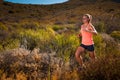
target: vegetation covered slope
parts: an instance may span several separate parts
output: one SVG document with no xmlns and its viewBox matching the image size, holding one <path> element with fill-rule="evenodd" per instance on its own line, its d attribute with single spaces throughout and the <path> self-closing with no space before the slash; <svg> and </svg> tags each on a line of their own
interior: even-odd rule
<svg viewBox="0 0 120 80">
<path fill-rule="evenodd" d="M 34 5 L 28 4 L 30 5 L 20 4 L 15 4 L 7 2 L 4 2 L 0 4 L 0 21 L 5 22 L 13 22 L 11 23 L 18 22 L 16 23 L 23 21 L 38 21 L 36 22 L 47 24 L 45 23 L 54 24 L 77 24 L 81 22 L 81 16 L 84 14 L 88 13 L 92 15 L 93 15 L 93 23 L 96 24 L 99 22 L 103 22 L 106 26 L 108 26 L 110 30 L 107 30 L 108 32 L 112 30 L 120 30 L 120 19 L 119 21 L 120 15 L 120 3 L 118 3 L 113 0 L 114 1 L 109 0 L 105 1 L 101 0 L 70 0 L 70 1 L 63 3 L 59 4 L 47 5 Z"/>
<path fill-rule="evenodd" d="M 120 17 L 120 4 L 113 0 L 106 0 L 108 1 L 100 0 L 71 0 L 65 3 L 50 5 L 35 5 L 15 4 L 7 2 L 1 2 L 0 5 L 0 61 L 0 80 L 55 80 L 120 80 L 120 60 L 119 62 L 120 54 Z M 78 64 L 76 63 L 74 54 L 76 49 L 80 44 L 81 38 L 76 37 L 78 35 L 81 23 L 82 15 L 88 13 L 93 14 L 93 24 L 97 30 L 99 34 L 94 37 L 95 49 L 97 58 L 96 62 L 92 63 L 88 63 L 90 59 L 87 54 L 85 54 L 83 59 L 86 65 L 87 69 L 77 73 Z"/>
</svg>

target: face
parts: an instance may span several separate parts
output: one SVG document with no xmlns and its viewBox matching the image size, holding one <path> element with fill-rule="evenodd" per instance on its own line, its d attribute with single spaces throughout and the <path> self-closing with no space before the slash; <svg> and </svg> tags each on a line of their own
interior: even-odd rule
<svg viewBox="0 0 120 80">
<path fill-rule="evenodd" d="M 83 16 L 82 20 L 83 22 L 84 23 L 88 23 L 89 21 L 88 17 L 87 16 Z"/>
</svg>

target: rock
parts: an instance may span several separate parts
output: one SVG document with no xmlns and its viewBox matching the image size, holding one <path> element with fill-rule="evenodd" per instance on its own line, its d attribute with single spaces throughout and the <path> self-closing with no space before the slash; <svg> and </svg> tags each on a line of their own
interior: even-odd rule
<svg viewBox="0 0 120 80">
<path fill-rule="evenodd" d="M 114 37 L 113 39 L 110 35 L 103 33 L 100 35 L 103 37 L 104 41 L 109 42 L 109 41 L 115 43 Z"/>
</svg>

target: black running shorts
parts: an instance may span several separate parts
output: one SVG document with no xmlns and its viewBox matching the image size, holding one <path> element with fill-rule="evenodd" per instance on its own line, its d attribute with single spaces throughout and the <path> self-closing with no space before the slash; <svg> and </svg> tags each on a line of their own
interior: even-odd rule
<svg viewBox="0 0 120 80">
<path fill-rule="evenodd" d="M 80 46 L 89 51 L 94 51 L 94 44 L 90 45 L 86 45 L 82 44 Z"/>
</svg>

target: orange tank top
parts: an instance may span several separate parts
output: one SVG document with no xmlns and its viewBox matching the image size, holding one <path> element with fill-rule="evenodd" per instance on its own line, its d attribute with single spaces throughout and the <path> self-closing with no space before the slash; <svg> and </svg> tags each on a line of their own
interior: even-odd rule
<svg viewBox="0 0 120 80">
<path fill-rule="evenodd" d="M 82 31 L 82 26 L 81 28 L 80 32 L 81 30 L 82 40 L 82 44 L 86 45 L 90 45 L 94 44 L 93 38 L 93 34 L 89 32 L 87 32 L 83 30 Z"/>
</svg>

